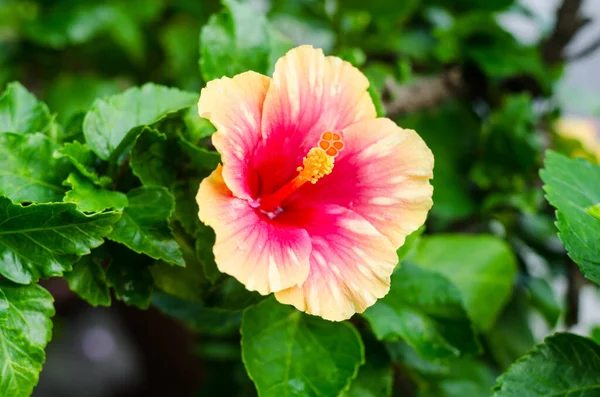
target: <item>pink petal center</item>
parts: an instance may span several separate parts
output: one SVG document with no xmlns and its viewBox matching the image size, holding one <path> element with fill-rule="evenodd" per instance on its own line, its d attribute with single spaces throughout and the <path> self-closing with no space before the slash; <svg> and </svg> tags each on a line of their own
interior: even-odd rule
<svg viewBox="0 0 600 397">
<path fill-rule="evenodd" d="M 282 206 L 284 201 L 291 195 L 307 183 L 316 184 L 318 180 L 331 173 L 334 167 L 334 159 L 344 147 L 341 133 L 329 132 L 329 131 L 322 134 L 317 146 L 310 149 L 308 153 L 302 160 L 302 166 L 298 166 L 295 170 L 299 173 L 292 179 L 284 185 L 272 193 L 265 193 L 257 200 L 256 204 L 260 211 L 272 219 L 283 211 Z"/>
</svg>

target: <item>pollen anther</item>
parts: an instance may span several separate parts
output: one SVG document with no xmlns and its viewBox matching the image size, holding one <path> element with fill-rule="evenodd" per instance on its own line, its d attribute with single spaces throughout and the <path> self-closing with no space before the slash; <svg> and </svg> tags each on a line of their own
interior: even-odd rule
<svg viewBox="0 0 600 397">
<path fill-rule="evenodd" d="M 331 173 L 334 166 L 334 161 L 333 157 L 329 155 L 320 147 L 316 147 L 311 149 L 303 160 L 303 165 L 297 168 L 299 180 L 308 181 L 314 184 L 322 177 Z"/>
</svg>

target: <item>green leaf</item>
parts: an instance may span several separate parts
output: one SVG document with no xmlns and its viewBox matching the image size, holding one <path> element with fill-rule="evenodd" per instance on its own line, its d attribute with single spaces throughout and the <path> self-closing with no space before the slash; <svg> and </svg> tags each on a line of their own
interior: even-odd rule
<svg viewBox="0 0 600 397">
<path fill-rule="evenodd" d="M 103 244 L 103 237 L 110 233 L 111 227 L 120 217 L 119 212 L 108 212 L 88 216 L 77 210 L 75 204 L 65 203 L 33 204 L 25 207 L 12 203 L 9 199 L 0 196 L 0 212 L 3 216 L 0 222 L 0 274 L 14 282 L 26 284 L 44 277 L 59 276 L 68 271 L 79 256 L 90 254 L 91 249 Z"/>
<path fill-rule="evenodd" d="M 248 4 L 241 3 L 235 0 L 222 0 L 228 11 L 213 15 L 203 28 L 200 35 L 200 67 L 204 80 L 208 81 L 225 76 L 231 77 L 239 73 L 251 70 L 267 75 L 272 62 L 272 53 L 281 53 L 283 41 L 279 35 L 274 33 L 265 16 Z"/>
<path fill-rule="evenodd" d="M 487 235 L 438 235 L 422 239 L 417 254 L 414 259 L 415 263 L 424 268 L 438 272 L 446 277 L 457 287 L 461 294 L 467 311 L 475 324 L 484 331 L 492 327 L 499 313 L 508 300 L 512 292 L 517 270 L 516 260 L 512 251 L 508 245 L 500 239 Z"/>
<path fill-rule="evenodd" d="M 75 116 L 86 112 L 92 105 L 95 99 L 109 96 L 118 93 L 121 89 L 117 80 L 101 79 L 92 75 L 83 75 L 65 74 L 54 80 L 48 90 L 46 100 L 50 109 L 57 113 L 57 119 L 64 127 Z"/>
<path fill-rule="evenodd" d="M 200 169 L 213 171 L 221 161 L 220 154 L 217 152 L 197 145 L 189 141 L 189 140 L 180 134 L 179 139 L 179 144 L 183 152 L 186 153 L 194 165 Z"/>
<path fill-rule="evenodd" d="M 421 240 L 422 235 L 425 230 L 424 225 L 406 237 L 404 244 L 397 250 L 398 260 L 399 258 L 399 263 L 405 260 L 412 258 L 416 252 L 418 247 Z"/>
<path fill-rule="evenodd" d="M 585 211 L 589 214 L 600 220 L 600 203 L 597 204 L 586 209 Z"/>
<path fill-rule="evenodd" d="M 114 226 L 113 232 L 107 238 L 125 245 L 136 252 L 145 254 L 153 258 L 181 266 L 186 266 L 180 249 L 168 224 L 168 220 L 174 209 L 174 199 L 167 189 L 162 187 L 142 187 L 131 190 L 127 195 L 129 204 L 125 209 L 121 218 Z"/>
<path fill-rule="evenodd" d="M 101 248 L 93 250 L 91 254 L 83 257 L 73 265 L 73 270 L 64 276 L 68 283 L 71 290 L 76 293 L 89 304 L 93 306 L 110 306 L 111 302 L 111 297 L 105 271 L 103 267 L 110 262 L 110 258 Z"/>
<path fill-rule="evenodd" d="M 42 45 L 56 49 L 62 49 L 68 46 L 85 43 L 100 35 L 107 35 L 127 53 L 133 61 L 138 62 L 142 61 L 145 50 L 144 36 L 139 23 L 128 8 L 136 9 L 136 5 L 125 7 L 116 2 L 107 2 L 74 4 L 68 1 L 60 3 L 46 11 L 34 22 L 26 25 L 25 31 L 30 39 Z"/>
<path fill-rule="evenodd" d="M 426 270 L 404 262 L 392 275 L 391 288 L 387 295 L 365 311 L 364 315 L 369 322 L 377 338 L 381 340 L 392 341 L 402 338 L 423 357 L 433 359 L 459 356 L 464 353 L 475 353 L 479 351 L 479 346 L 466 313 L 462 305 L 459 291 L 444 277 L 432 271 Z"/>
<path fill-rule="evenodd" d="M 450 371 L 441 378 L 435 377 L 429 378 L 426 385 L 420 384 L 421 392 L 418 397 L 485 397 L 489 396 L 494 383 L 494 372 L 487 366 L 472 358 L 463 358 L 461 359 L 452 361 L 449 367 Z"/>
<path fill-rule="evenodd" d="M 540 314 L 544 317 L 550 327 L 555 327 L 561 314 L 562 309 L 551 287 L 546 280 L 538 278 L 532 278 L 527 280 L 527 289 L 532 306 L 538 310 Z"/>
<path fill-rule="evenodd" d="M 112 259 L 110 264 L 106 270 L 106 278 L 108 285 L 112 288 L 115 298 L 130 306 L 134 306 L 146 310 L 150 305 L 154 289 L 154 285 L 152 277 L 149 270 L 153 260 L 147 256 L 136 253 L 125 246 L 108 241 L 104 247 L 108 256 Z"/>
<path fill-rule="evenodd" d="M 63 157 L 67 158 L 80 173 L 89 179 L 95 184 L 104 187 L 109 186 L 112 182 L 110 178 L 106 176 L 99 177 L 98 173 L 95 171 L 94 167 L 97 161 L 95 154 L 84 144 L 77 141 L 65 143 L 63 147 L 59 149 L 54 153 L 54 157 L 59 158 Z"/>
<path fill-rule="evenodd" d="M 547 200 L 557 209 L 557 225 L 560 238 L 567 250 L 569 255 L 580 267 L 586 277 L 600 285 L 600 219 L 589 213 L 589 208 L 596 205 L 600 202 L 600 167 L 582 159 L 570 159 L 549 150 L 546 156 L 544 169 L 540 173 L 544 186 Z"/>
<path fill-rule="evenodd" d="M 261 397 L 299 396 L 308 397 L 335 397 L 348 387 L 358 371 L 359 366 L 364 362 L 364 349 L 360 336 L 354 327 L 347 322 L 335 323 L 301 313 L 290 306 L 280 304 L 271 298 L 244 312 L 241 329 L 242 339 L 242 358 L 250 377 L 254 382 Z"/>
<path fill-rule="evenodd" d="M 172 266 L 166 263 L 158 261 L 150 269 L 155 285 L 164 292 L 188 301 L 202 301 L 205 291 L 210 284 L 207 278 L 204 274 L 203 267 L 200 258 L 198 258 L 196 249 L 193 241 L 189 241 L 181 230 L 175 233 L 175 238 L 181 248 L 186 267 L 185 268 Z"/>
<path fill-rule="evenodd" d="M 37 100 L 35 96 L 28 91 L 19 82 L 13 82 L 8 84 L 6 89 L 0 96 L 0 133 L 9 132 L 24 134 L 39 132 L 46 132 L 52 123 L 52 117 L 48 108 L 44 103 Z"/>
<path fill-rule="evenodd" d="M 390 397 L 392 392 L 393 372 L 390 358 L 383 346 L 377 343 L 366 343 L 366 360 L 364 365 L 360 368 L 357 376 L 352 382 L 349 390 L 342 393 L 340 397 Z"/>
<path fill-rule="evenodd" d="M 169 315 L 181 321 L 193 330 L 210 335 L 230 335 L 237 332 L 241 322 L 242 312 L 236 311 L 208 308 L 197 302 L 190 302 L 177 297 L 160 292 L 155 293 L 152 300 L 152 304 L 160 310 Z"/>
<path fill-rule="evenodd" d="M 10 397 L 29 397 L 38 381 L 40 372 L 45 359 L 44 349 L 52 335 L 52 324 L 50 319 L 55 313 L 53 306 L 53 299 L 49 292 L 37 285 L 18 286 L 5 280 L 0 280 L 0 292 L 8 304 L 3 310 L 3 318 L 0 323 L 0 395 Z"/>
<path fill-rule="evenodd" d="M 130 163 L 133 173 L 141 180 L 144 185 L 153 186 L 151 185 L 169 187 L 175 181 L 177 169 L 174 162 L 181 161 L 180 156 L 177 150 L 177 144 L 172 140 L 167 140 L 167 136 L 154 129 L 146 128 L 137 139 L 134 147 L 131 153 L 131 159 Z"/>
<path fill-rule="evenodd" d="M 148 83 L 140 87 L 133 87 L 120 94 L 115 95 L 105 99 L 98 99 L 85 117 L 83 127 L 84 134 L 87 144 L 101 159 L 115 161 L 130 147 L 145 126 L 155 124 L 169 115 L 193 105 L 198 99 L 198 95 L 163 86 Z"/>
<path fill-rule="evenodd" d="M 464 176 L 468 170 L 465 164 L 465 159 L 472 158 L 472 154 L 476 149 L 475 144 L 480 134 L 480 121 L 474 117 L 471 110 L 458 102 L 451 102 L 431 110 L 411 113 L 397 122 L 404 128 L 410 128 L 418 131 L 432 151 L 435 158 L 434 178 L 432 182 L 434 187 L 433 200 L 435 204 L 431 211 L 433 226 L 445 226 L 447 223 L 466 218 L 475 212 L 477 206 L 469 190 L 468 181 Z M 450 140 L 454 145 L 447 145 Z"/>
<path fill-rule="evenodd" d="M 109 208 L 117 210 L 121 210 L 126 207 L 128 203 L 126 195 L 120 192 L 103 189 L 96 186 L 90 181 L 84 178 L 77 173 L 71 173 L 63 185 L 70 186 L 71 190 L 67 192 L 63 200 L 65 202 L 72 202 L 76 203 L 79 209 L 86 212 L 101 212 Z"/>
<path fill-rule="evenodd" d="M 585 397 L 598 395 L 600 391 L 600 346 L 590 339 L 573 334 L 565 333 L 557 333 L 545 339 L 544 343 L 538 345 L 530 352 L 518 360 L 503 374 L 498 379 L 494 391 L 494 397 L 523 397 L 562 396 Z"/>
<path fill-rule="evenodd" d="M 535 340 L 529 324 L 531 313 L 530 306 L 522 289 L 517 289 L 512 299 L 504 309 L 495 325 L 491 329 L 486 332 L 485 337 L 490 354 L 498 364 L 501 369 L 505 369 L 517 359 L 522 356 L 534 346 Z"/>
<path fill-rule="evenodd" d="M 48 137 L 40 133 L 24 135 L 12 133 L 2 133 L 0 137 L 0 194 L 4 194 L 16 202 L 44 202 L 61 201 L 66 189 L 61 185 L 71 169 L 69 162 L 63 159 L 54 159 L 53 152 L 58 148 Z"/>
<path fill-rule="evenodd" d="M 174 79 L 178 83 L 177 85 L 187 89 L 200 89 L 200 74 L 196 62 L 190 62 L 190 60 L 195 60 L 199 57 L 198 34 L 202 23 L 189 15 L 182 16 L 181 13 L 179 18 L 175 18 L 163 28 L 159 38 L 165 53 L 166 63 L 165 74 Z"/>
</svg>

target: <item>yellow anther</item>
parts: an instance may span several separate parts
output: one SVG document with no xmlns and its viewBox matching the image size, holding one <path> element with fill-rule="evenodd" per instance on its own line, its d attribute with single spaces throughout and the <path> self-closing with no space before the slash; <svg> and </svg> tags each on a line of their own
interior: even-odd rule
<svg viewBox="0 0 600 397">
<path fill-rule="evenodd" d="M 299 180 L 308 181 L 314 184 L 321 178 L 331 173 L 334 166 L 334 158 L 330 156 L 320 147 L 315 147 L 309 150 L 307 155 L 303 160 L 303 165 L 297 168 Z"/>
</svg>

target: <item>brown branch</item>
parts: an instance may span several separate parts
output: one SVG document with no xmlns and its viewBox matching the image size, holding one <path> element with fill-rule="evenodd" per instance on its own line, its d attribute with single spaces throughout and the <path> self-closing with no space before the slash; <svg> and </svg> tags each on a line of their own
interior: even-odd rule
<svg viewBox="0 0 600 397">
<path fill-rule="evenodd" d="M 544 61 L 549 65 L 554 65 L 565 60 L 565 50 L 567 46 L 581 29 L 592 20 L 582 15 L 581 10 L 582 0 L 564 0 L 556 12 L 556 22 L 554 30 L 546 40 L 542 43 L 542 56 Z"/>
<path fill-rule="evenodd" d="M 392 79 L 387 80 L 384 94 L 388 94 L 392 98 L 384 102 L 384 106 L 389 117 L 394 117 L 400 114 L 430 108 L 468 91 L 469 83 L 465 79 L 464 73 L 458 66 L 444 73 L 434 76 L 421 78 L 409 85 L 400 85 Z M 564 0 L 556 13 L 556 24 L 553 31 L 541 46 L 542 56 L 545 63 L 551 66 L 563 61 L 565 57 L 565 50 L 567 46 L 584 25 L 590 22 L 589 18 L 584 17 L 581 13 L 581 6 L 582 0 Z M 590 51 L 600 47 L 600 41 Z"/>
<path fill-rule="evenodd" d="M 576 53 L 571 55 L 567 55 L 566 58 L 567 61 L 576 61 L 584 58 L 590 55 L 599 49 L 600 49 L 600 37 L 595 40 L 596 41 L 591 42 L 588 46 Z"/>
<path fill-rule="evenodd" d="M 465 85 L 462 72 L 460 68 L 456 67 L 439 75 L 424 77 L 420 78 L 411 84 L 405 85 L 398 85 L 394 79 L 388 79 L 385 84 L 386 92 L 392 99 L 384 104 L 387 115 L 394 116 L 404 113 L 413 112 L 422 109 L 431 108 L 464 91 Z"/>
</svg>

